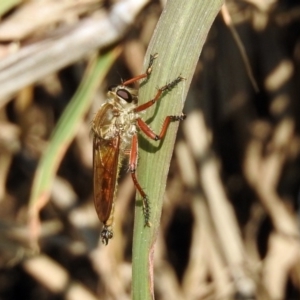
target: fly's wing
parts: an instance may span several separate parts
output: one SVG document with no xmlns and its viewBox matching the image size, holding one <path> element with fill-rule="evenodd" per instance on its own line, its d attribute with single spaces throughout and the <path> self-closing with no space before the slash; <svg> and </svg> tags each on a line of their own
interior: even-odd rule
<svg viewBox="0 0 300 300">
<path fill-rule="evenodd" d="M 101 222 L 105 224 L 110 216 L 114 200 L 114 196 L 118 174 L 119 166 L 119 155 L 120 137 L 118 136 L 110 140 L 106 140 L 94 135 L 93 144 L 93 160 L 94 182 L 94 202 L 96 211 Z"/>
</svg>

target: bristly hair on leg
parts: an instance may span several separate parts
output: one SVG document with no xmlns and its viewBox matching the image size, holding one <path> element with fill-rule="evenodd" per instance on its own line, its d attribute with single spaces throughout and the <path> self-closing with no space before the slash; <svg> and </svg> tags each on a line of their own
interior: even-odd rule
<svg viewBox="0 0 300 300">
<path fill-rule="evenodd" d="M 147 196 L 144 196 L 142 202 L 143 200 L 143 212 L 145 220 L 145 225 L 143 226 L 147 227 L 151 227 L 152 225 L 150 221 L 150 209 L 149 200 Z"/>
</svg>

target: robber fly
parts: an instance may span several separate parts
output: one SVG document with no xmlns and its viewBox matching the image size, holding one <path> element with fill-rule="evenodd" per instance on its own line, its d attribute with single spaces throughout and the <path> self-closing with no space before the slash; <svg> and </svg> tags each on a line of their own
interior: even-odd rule
<svg viewBox="0 0 300 300">
<path fill-rule="evenodd" d="M 163 92 L 169 91 L 185 78 L 179 77 L 159 89 L 153 99 L 141 105 L 137 105 L 138 96 L 136 90 L 128 87 L 128 85 L 145 78 L 148 79 L 152 71 L 153 63 L 158 54 L 150 56 L 149 64 L 145 73 L 128 80 L 117 86 L 110 88 L 107 95 L 108 99 L 101 107 L 92 121 L 93 147 L 94 197 L 94 202 L 96 211 L 100 220 L 104 225 L 101 234 L 102 242 L 107 245 L 109 240 L 113 237 L 113 228 L 114 202 L 116 195 L 117 185 L 117 181 L 122 161 L 125 155 L 129 155 L 129 169 L 134 185 L 142 197 L 143 201 L 143 211 L 145 219 L 145 226 L 150 226 L 149 199 L 137 180 L 135 172 L 136 171 L 138 155 L 138 143 L 137 132 L 141 131 L 148 137 L 156 141 L 162 139 L 165 135 L 170 122 L 184 120 L 186 115 L 174 116 L 167 116 L 163 124 L 161 131 L 157 136 L 151 129 L 140 117 L 140 113 L 156 103 L 160 98 Z"/>
</svg>

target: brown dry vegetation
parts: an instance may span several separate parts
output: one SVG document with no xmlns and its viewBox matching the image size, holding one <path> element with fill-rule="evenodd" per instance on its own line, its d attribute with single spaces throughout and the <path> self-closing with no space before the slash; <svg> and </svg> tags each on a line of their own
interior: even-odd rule
<svg viewBox="0 0 300 300">
<path fill-rule="evenodd" d="M 169 175 L 160 230 L 155 251 L 154 268 L 156 299 L 300 299 L 299 185 L 300 179 L 299 101 L 300 87 L 300 5 L 295 1 L 248 1 L 231 1 L 216 19 L 201 55 L 184 111 L 188 116 L 180 128 Z M 160 1 L 135 1 L 128 11 L 123 7 L 119 16 L 113 8 L 119 3 L 131 1 L 65 0 L 23 1 L 6 1 L 12 5 L 0 9 L 0 153 L 0 299 L 131 299 L 131 252 L 134 203 L 134 188 L 125 167 L 120 180 L 116 210 L 116 238 L 106 247 L 99 242 L 100 224 L 93 207 L 92 184 L 92 144 L 89 132 L 91 119 L 104 100 L 107 87 L 140 73 L 146 49 L 162 9 Z M 49 202 L 42 203 L 42 199 L 28 206 L 36 168 L 47 147 L 51 134 L 64 110 L 83 79 L 83 74 L 99 48 L 102 53 L 117 46 L 121 49 L 114 52 L 115 61 L 101 85 L 91 98 L 92 102 L 74 126 L 74 139 L 62 146 L 59 165 L 49 195 Z M 39 215 L 41 224 L 27 209 L 31 207 L 43 207 Z M 108 18 L 116 18 L 115 27 L 109 27 Z M 128 23 L 117 18 L 121 15 L 128 17 Z M 36 244 L 32 241 L 38 234 L 40 243 Z"/>
</svg>

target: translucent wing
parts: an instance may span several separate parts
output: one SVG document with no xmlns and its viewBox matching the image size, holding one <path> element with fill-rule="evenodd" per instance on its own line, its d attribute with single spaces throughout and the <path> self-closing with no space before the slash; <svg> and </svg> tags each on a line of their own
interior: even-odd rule
<svg viewBox="0 0 300 300">
<path fill-rule="evenodd" d="M 101 222 L 102 222 L 106 225 L 111 213 L 114 200 L 114 195 L 116 187 L 119 167 L 119 155 L 120 137 L 118 136 L 110 140 L 106 140 L 94 135 L 93 144 L 93 160 L 94 182 L 94 202 L 96 211 Z"/>
</svg>

